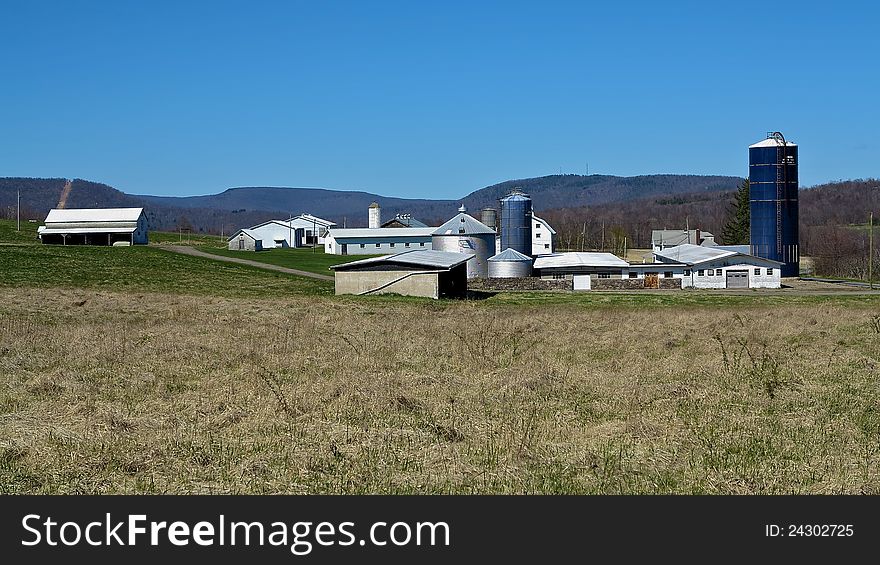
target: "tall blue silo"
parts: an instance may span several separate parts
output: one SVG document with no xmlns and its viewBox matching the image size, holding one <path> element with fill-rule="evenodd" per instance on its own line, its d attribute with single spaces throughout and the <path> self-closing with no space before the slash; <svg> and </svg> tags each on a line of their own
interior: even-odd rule
<svg viewBox="0 0 880 565">
<path fill-rule="evenodd" d="M 783 263 L 781 274 L 785 277 L 799 276 L 798 187 L 798 148 L 796 144 L 786 141 L 781 133 L 773 132 L 764 140 L 749 146 L 750 217 L 750 241 L 751 253 L 756 256 L 778 261 Z"/>
<path fill-rule="evenodd" d="M 526 255 L 532 256 L 532 202 L 528 194 L 515 190 L 500 200 L 501 220 L 501 250 L 510 248 Z"/>
</svg>

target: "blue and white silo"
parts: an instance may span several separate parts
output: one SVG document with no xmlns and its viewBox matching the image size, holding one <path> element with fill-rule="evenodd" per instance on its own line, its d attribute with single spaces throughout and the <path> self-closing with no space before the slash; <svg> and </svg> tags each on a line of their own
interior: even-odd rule
<svg viewBox="0 0 880 565">
<path fill-rule="evenodd" d="M 781 133 L 775 131 L 764 140 L 749 146 L 750 254 L 783 263 L 781 273 L 783 277 L 799 276 L 798 187 L 798 148 L 796 144 L 786 141 Z"/>
<path fill-rule="evenodd" d="M 500 248 L 504 250 L 513 249 L 518 252 L 530 256 L 532 252 L 532 202 L 528 194 L 515 190 L 500 200 L 501 215 Z"/>
</svg>

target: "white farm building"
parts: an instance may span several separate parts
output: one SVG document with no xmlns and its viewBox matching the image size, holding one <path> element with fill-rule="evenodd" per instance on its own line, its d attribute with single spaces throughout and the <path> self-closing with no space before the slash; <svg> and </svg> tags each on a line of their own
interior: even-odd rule
<svg viewBox="0 0 880 565">
<path fill-rule="evenodd" d="M 342 255 L 399 253 L 404 251 L 432 249 L 432 235 L 437 228 L 433 227 L 425 228 L 374 228 L 330 229 L 326 236 L 324 244 L 326 253 Z"/>
<path fill-rule="evenodd" d="M 261 249 L 296 247 L 302 246 L 303 236 L 302 229 L 296 230 L 290 222 L 278 220 L 270 220 L 270 221 L 262 223 L 245 230 L 239 230 L 230 236 L 228 240 L 229 244 L 229 249 L 239 249 L 238 242 L 243 232 L 248 237 L 261 241 Z"/>
<path fill-rule="evenodd" d="M 667 274 L 672 273 L 673 277 L 682 279 L 682 288 L 726 289 L 745 288 L 781 288 L 781 263 L 733 250 L 689 244 L 685 244 L 659 251 L 654 253 L 655 264 L 638 265 L 639 270 L 652 267 L 651 272 Z"/>
<path fill-rule="evenodd" d="M 238 230 L 228 238 L 228 249 L 233 250 L 245 249 L 249 250 L 260 250 L 277 248 L 300 247 L 324 244 L 327 232 L 337 224 L 305 213 L 285 220 L 270 220 L 246 229 Z M 246 245 L 242 248 L 242 241 L 248 239 L 253 239 L 260 242 L 259 249 L 255 249 L 257 245 Z"/>
<path fill-rule="evenodd" d="M 43 225 L 38 228 L 38 236 L 43 244 L 73 245 L 131 245 L 148 243 L 148 230 L 143 208 L 94 208 L 90 209 L 51 209 Z"/>
<path fill-rule="evenodd" d="M 289 223 L 294 230 L 301 230 L 302 236 L 302 245 L 311 245 L 315 244 L 320 245 L 325 243 L 325 239 L 329 230 L 338 224 L 309 214 L 301 214 L 288 219 L 285 223 Z"/>
<path fill-rule="evenodd" d="M 594 282 L 627 279 L 632 281 L 616 288 L 685 288 L 716 289 L 781 288 L 781 263 L 757 257 L 732 249 L 684 244 L 653 253 L 654 263 L 629 263 L 610 253 L 557 253 L 536 258 L 534 264 L 535 274 L 543 279 L 569 279 L 575 282 L 586 275 Z"/>
<path fill-rule="evenodd" d="M 536 256 L 555 253 L 555 241 L 556 231 L 543 219 L 533 214 L 531 218 L 533 223 L 532 230 L 532 255 Z"/>
</svg>

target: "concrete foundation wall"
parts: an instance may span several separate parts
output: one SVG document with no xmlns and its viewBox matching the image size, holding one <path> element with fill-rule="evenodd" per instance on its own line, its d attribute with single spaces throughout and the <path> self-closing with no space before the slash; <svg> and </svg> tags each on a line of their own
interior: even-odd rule
<svg viewBox="0 0 880 565">
<path fill-rule="evenodd" d="M 472 290 L 495 291 L 531 291 L 554 290 L 572 290 L 572 281 L 564 279 L 556 280 L 546 280 L 535 277 L 523 277 L 521 278 L 502 278 L 480 279 L 468 279 L 468 289 Z"/>
<path fill-rule="evenodd" d="M 360 294 L 381 287 L 381 289 L 371 294 L 377 294 L 394 293 L 403 295 L 435 298 L 439 298 L 439 288 L 438 273 L 422 273 L 414 274 L 410 271 L 338 271 L 335 275 L 335 291 L 336 295 L 347 294 Z"/>
<path fill-rule="evenodd" d="M 611 279 L 591 279 L 592 290 L 641 290 L 645 289 L 645 278 L 625 279 Z M 660 289 L 681 289 L 681 279 L 671 278 L 664 278 L 660 277 L 658 281 Z"/>
</svg>

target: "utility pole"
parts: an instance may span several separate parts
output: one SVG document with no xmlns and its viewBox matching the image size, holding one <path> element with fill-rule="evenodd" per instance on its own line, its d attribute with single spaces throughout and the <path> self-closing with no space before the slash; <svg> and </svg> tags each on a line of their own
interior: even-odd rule
<svg viewBox="0 0 880 565">
<path fill-rule="evenodd" d="M 868 270 L 869 286 L 872 291 L 873 289 L 873 275 L 872 271 L 873 255 L 873 213 L 871 211 L 869 221 L 869 247 Z"/>
</svg>

